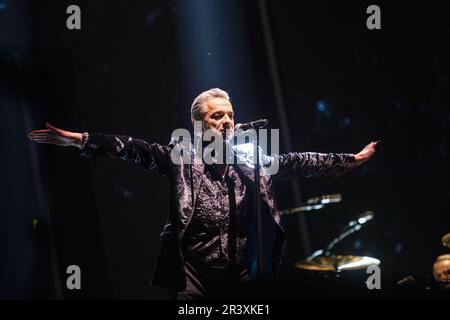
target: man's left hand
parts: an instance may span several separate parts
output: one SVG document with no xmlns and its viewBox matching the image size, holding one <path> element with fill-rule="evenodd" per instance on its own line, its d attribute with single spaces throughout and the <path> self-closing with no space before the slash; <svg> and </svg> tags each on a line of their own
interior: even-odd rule
<svg viewBox="0 0 450 320">
<path fill-rule="evenodd" d="M 368 160 L 375 154 L 377 145 L 378 145 L 380 141 L 375 141 L 377 142 L 372 142 L 369 144 L 362 150 L 357 154 L 356 153 L 355 158 L 357 165 L 360 165 Z"/>
</svg>

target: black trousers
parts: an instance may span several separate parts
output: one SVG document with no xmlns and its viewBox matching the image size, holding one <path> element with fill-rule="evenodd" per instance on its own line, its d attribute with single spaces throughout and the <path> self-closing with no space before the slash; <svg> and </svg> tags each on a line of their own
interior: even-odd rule
<svg viewBox="0 0 450 320">
<path fill-rule="evenodd" d="M 186 262 L 184 266 L 187 285 L 185 289 L 181 291 L 169 291 L 169 298 L 177 300 L 190 300 L 213 299 L 220 299 L 235 298 L 244 291 L 241 290 L 251 281 L 247 269 L 236 267 L 225 269 L 218 269 Z"/>
</svg>

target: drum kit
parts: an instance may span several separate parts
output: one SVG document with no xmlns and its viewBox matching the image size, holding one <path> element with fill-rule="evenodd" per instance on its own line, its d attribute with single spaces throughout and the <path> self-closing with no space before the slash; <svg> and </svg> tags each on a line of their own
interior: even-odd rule
<svg viewBox="0 0 450 320">
<path fill-rule="evenodd" d="M 336 272 L 365 269 L 372 265 L 380 265 L 381 261 L 378 259 L 366 256 L 342 255 L 332 253 L 332 248 L 350 235 L 360 230 L 364 224 L 374 218 L 374 212 L 369 210 L 361 214 L 355 219 L 349 222 L 341 233 L 335 238 L 323 249 L 317 250 L 305 259 L 294 263 L 294 267 L 300 269 L 321 272 Z M 343 199 L 340 194 L 331 194 L 312 198 L 308 200 L 302 205 L 298 207 L 280 211 L 280 215 L 288 215 L 322 209 L 326 205 L 339 202 Z M 448 240 L 450 243 L 450 236 Z"/>
<path fill-rule="evenodd" d="M 316 251 L 304 259 L 293 263 L 293 267 L 299 271 L 304 271 L 298 276 L 305 276 L 309 279 L 304 283 L 314 283 L 316 288 L 321 288 L 319 294 L 322 295 L 324 288 L 333 292 L 337 280 L 341 285 L 345 283 L 344 288 L 353 290 L 360 287 L 351 285 L 367 278 L 367 269 L 372 266 L 379 266 L 382 262 L 378 259 L 367 256 L 346 255 L 338 254 L 333 250 L 336 245 L 352 234 L 362 229 L 365 224 L 374 219 L 375 213 L 370 210 L 364 212 L 348 223 L 346 225 L 340 234 L 329 242 L 324 248 Z M 420 289 L 421 286 L 430 295 L 430 289 L 438 289 L 433 294 L 445 294 L 450 293 L 450 251 L 437 257 L 433 265 L 432 271 L 433 277 L 428 276 L 424 277 L 423 285 L 417 285 L 414 277 L 409 276 L 397 282 L 395 288 L 401 290 L 401 288 L 410 288 L 406 294 L 414 294 L 411 288 Z M 330 204 L 339 202 L 343 199 L 340 194 L 331 194 L 312 198 L 308 200 L 299 207 L 280 211 L 282 216 L 304 213 L 319 210 Z M 446 233 L 441 239 L 442 245 L 447 248 L 450 248 L 450 233 Z M 398 294 L 405 291 L 394 291 Z M 429 281 L 434 279 L 434 283 Z M 358 291 L 360 295 L 362 291 Z"/>
<path fill-rule="evenodd" d="M 437 257 L 437 258 L 433 266 L 433 275 L 435 279 L 440 285 L 444 290 L 450 290 L 450 254 L 445 254 Z M 445 234 L 441 240 L 443 245 L 448 248 L 450 248 L 450 233 Z"/>
<path fill-rule="evenodd" d="M 342 271 L 361 270 L 373 265 L 380 265 L 381 261 L 375 258 L 366 256 L 342 255 L 333 253 L 332 250 L 336 245 L 350 235 L 360 230 L 364 224 L 370 221 L 374 218 L 374 212 L 369 210 L 364 212 L 345 226 L 344 230 L 323 249 L 317 250 L 305 259 L 294 263 L 294 267 L 298 269 L 312 271 L 321 274 L 328 274 L 330 273 L 338 275 Z M 321 209 L 329 204 L 341 202 L 342 198 L 340 194 L 331 194 L 312 198 L 308 200 L 302 205 L 298 207 L 280 211 L 282 216 L 308 212 Z M 450 290 L 450 253 L 438 256 L 433 266 L 433 275 L 436 282 L 445 290 Z M 441 239 L 442 245 L 447 248 L 450 248 L 450 233 L 446 233 Z"/>
</svg>

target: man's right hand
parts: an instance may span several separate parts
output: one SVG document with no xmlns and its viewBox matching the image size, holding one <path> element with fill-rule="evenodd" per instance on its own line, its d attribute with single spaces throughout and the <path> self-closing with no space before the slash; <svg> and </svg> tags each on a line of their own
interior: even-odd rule
<svg viewBox="0 0 450 320">
<path fill-rule="evenodd" d="M 61 146 L 73 146 L 81 148 L 83 137 L 82 133 L 79 133 L 67 131 L 57 128 L 48 123 L 47 122 L 46 127 L 48 129 L 34 130 L 28 134 L 29 139 L 38 143 L 47 143 L 56 145 Z"/>
</svg>

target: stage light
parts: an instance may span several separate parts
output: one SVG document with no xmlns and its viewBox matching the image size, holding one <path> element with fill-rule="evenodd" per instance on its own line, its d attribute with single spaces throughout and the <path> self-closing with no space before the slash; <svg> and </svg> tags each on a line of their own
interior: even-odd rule
<svg viewBox="0 0 450 320">
<path fill-rule="evenodd" d="M 318 100 L 316 106 L 316 110 L 320 113 L 326 112 L 328 108 L 325 102 L 321 100 Z"/>
</svg>

